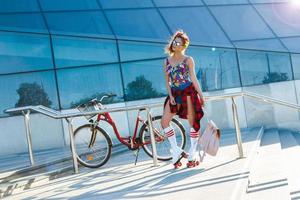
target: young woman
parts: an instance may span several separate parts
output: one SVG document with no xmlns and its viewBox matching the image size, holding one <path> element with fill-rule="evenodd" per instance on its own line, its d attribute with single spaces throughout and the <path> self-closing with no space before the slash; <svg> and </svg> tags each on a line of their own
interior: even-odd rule
<svg viewBox="0 0 300 200">
<path fill-rule="evenodd" d="M 195 66 L 193 58 L 184 54 L 189 44 L 189 39 L 186 33 L 181 30 L 174 33 L 168 45 L 166 46 L 165 51 L 169 55 L 164 62 L 164 67 L 166 86 L 168 92 L 168 96 L 165 101 L 164 106 L 164 113 L 161 122 L 165 135 L 167 136 L 171 146 L 172 162 L 176 169 L 182 157 L 188 158 L 187 167 L 194 167 L 200 163 L 196 159 L 196 150 L 199 136 L 200 126 L 200 121 L 204 114 L 202 108 L 204 105 L 204 100 L 200 86 L 195 74 Z M 187 155 L 181 148 L 177 146 L 175 130 L 170 125 L 170 120 L 177 114 L 180 118 L 188 119 L 190 127 L 190 138 L 191 146 Z"/>
</svg>

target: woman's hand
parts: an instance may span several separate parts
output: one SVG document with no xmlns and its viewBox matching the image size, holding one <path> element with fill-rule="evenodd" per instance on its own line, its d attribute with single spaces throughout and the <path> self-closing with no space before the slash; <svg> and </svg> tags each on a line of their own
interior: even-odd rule
<svg viewBox="0 0 300 200">
<path fill-rule="evenodd" d="M 170 97 L 170 102 L 172 105 L 176 105 L 176 103 L 174 98 L 171 94 L 169 97 Z"/>
<path fill-rule="evenodd" d="M 198 94 L 200 99 L 200 102 L 203 108 L 205 105 L 205 103 L 203 95 Z"/>
</svg>

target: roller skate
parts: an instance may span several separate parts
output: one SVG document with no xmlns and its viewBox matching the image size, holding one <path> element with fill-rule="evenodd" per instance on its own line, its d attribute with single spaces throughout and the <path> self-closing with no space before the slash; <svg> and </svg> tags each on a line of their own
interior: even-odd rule
<svg viewBox="0 0 300 200">
<path fill-rule="evenodd" d="M 197 166 L 201 163 L 197 160 L 191 160 L 193 161 L 188 161 L 187 166 L 187 168 L 192 168 Z"/>
<path fill-rule="evenodd" d="M 179 155 L 179 159 L 174 163 L 173 164 L 175 169 L 177 169 L 181 167 L 182 166 L 181 159 L 184 158 L 188 158 L 188 154 L 186 152 L 182 151 L 183 152 Z"/>
<path fill-rule="evenodd" d="M 174 130 L 170 125 L 169 127 L 165 128 L 164 131 L 165 134 L 168 139 L 169 142 L 171 147 L 170 152 L 172 156 L 172 164 L 173 164 L 175 169 L 180 168 L 178 167 L 182 166 L 181 159 L 183 158 L 187 158 L 188 156 L 188 154 L 184 152 L 181 148 L 177 146 L 176 136 Z"/>
</svg>

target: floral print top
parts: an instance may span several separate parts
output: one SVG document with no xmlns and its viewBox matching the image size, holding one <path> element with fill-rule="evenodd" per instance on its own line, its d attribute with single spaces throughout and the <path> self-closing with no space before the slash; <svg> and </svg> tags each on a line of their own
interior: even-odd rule
<svg viewBox="0 0 300 200">
<path fill-rule="evenodd" d="M 169 76 L 171 80 L 171 84 L 170 85 L 172 89 L 177 89 L 182 90 L 189 86 L 192 82 L 190 77 L 189 68 L 186 62 L 186 61 L 188 57 L 187 57 L 180 63 L 175 66 L 172 66 L 167 57 L 166 64 L 166 71 Z"/>
</svg>

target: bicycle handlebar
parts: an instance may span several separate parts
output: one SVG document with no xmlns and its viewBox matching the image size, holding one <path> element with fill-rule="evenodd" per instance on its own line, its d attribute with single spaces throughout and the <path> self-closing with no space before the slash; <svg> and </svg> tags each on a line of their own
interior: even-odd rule
<svg viewBox="0 0 300 200">
<path fill-rule="evenodd" d="M 103 99 L 106 98 L 118 96 L 115 94 L 107 94 L 103 96 L 102 96 L 100 100 L 99 100 L 96 98 L 93 99 L 88 102 L 95 103 L 102 103 Z"/>
<path fill-rule="evenodd" d="M 103 96 L 102 96 L 100 100 L 101 103 L 103 99 L 106 98 L 118 96 L 115 94 L 108 94 Z"/>
</svg>

